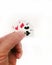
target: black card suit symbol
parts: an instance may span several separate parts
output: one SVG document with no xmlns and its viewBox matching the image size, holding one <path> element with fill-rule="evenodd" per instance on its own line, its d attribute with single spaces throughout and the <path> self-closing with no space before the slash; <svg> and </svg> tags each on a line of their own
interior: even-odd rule
<svg viewBox="0 0 52 65">
<path fill-rule="evenodd" d="M 26 31 L 26 32 L 27 37 L 30 33 L 29 31 Z"/>
<path fill-rule="evenodd" d="M 29 26 L 25 26 L 24 29 L 29 29 Z"/>
</svg>

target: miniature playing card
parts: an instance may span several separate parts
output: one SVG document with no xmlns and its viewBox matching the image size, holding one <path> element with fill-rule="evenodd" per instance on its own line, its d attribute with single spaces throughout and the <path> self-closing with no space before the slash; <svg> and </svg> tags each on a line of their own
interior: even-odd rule
<svg viewBox="0 0 52 65">
<path fill-rule="evenodd" d="M 23 20 L 18 20 L 12 27 L 15 32 L 16 30 L 16 32 L 21 30 L 25 32 L 23 33 L 27 35 L 25 36 L 32 36 L 33 32 L 33 26 L 29 23 L 31 22 L 27 22 Z"/>
</svg>

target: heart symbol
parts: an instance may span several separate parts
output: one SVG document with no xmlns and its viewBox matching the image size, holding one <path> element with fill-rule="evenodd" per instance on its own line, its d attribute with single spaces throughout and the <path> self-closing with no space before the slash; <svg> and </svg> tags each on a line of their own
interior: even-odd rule
<svg viewBox="0 0 52 65">
<path fill-rule="evenodd" d="M 16 25 L 15 30 L 18 30 L 18 26 L 17 27 Z"/>
</svg>

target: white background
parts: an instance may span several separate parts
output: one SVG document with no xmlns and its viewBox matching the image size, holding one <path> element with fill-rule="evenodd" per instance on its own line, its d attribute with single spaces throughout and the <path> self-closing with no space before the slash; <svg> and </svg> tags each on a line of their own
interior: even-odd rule
<svg viewBox="0 0 52 65">
<path fill-rule="evenodd" d="M 10 32 L 10 28 L 11 22 L 16 21 L 17 16 L 19 18 L 23 18 L 27 19 L 27 18 L 32 21 L 32 24 L 34 24 L 34 37 L 26 38 L 25 37 L 22 41 L 23 50 L 23 54 L 20 60 L 17 60 L 17 65 L 52 65 L 52 0 L 0 0 L 0 37 Z"/>
</svg>

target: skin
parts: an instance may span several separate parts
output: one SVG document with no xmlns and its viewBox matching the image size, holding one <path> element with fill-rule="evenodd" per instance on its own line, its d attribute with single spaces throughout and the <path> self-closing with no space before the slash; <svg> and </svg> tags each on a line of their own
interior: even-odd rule
<svg viewBox="0 0 52 65">
<path fill-rule="evenodd" d="M 24 32 L 20 31 L 16 32 L 14 32 L 7 35 L 1 38 L 0 39 L 0 65 L 16 65 L 16 59 L 19 59 L 21 57 L 22 53 L 22 46 L 20 42 L 25 36 Z"/>
</svg>

